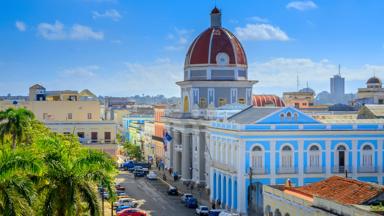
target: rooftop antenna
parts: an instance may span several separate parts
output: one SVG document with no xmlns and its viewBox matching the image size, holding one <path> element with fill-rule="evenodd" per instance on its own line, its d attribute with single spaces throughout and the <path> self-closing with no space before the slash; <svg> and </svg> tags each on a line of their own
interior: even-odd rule
<svg viewBox="0 0 384 216">
<path fill-rule="evenodd" d="M 338 68 L 338 73 L 340 77 L 341 75 L 341 65 L 339 63 Z"/>
<path fill-rule="evenodd" d="M 309 88 L 309 85 L 307 80 L 306 84 L 306 88 Z"/>
</svg>

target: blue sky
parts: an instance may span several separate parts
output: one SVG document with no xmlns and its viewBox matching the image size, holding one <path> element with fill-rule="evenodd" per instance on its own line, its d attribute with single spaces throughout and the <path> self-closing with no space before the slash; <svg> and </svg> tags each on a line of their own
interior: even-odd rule
<svg viewBox="0 0 384 216">
<path fill-rule="evenodd" d="M 0 94 L 27 94 L 28 87 L 35 83 L 43 84 L 48 90 L 65 89 L 89 89 L 98 95 L 108 95 L 125 96 L 140 94 L 179 96 L 179 89 L 174 83 L 182 79 L 183 62 L 187 48 L 193 39 L 202 31 L 209 26 L 209 13 L 214 5 L 214 1 L 204 0 L 183 1 L 169 0 L 158 1 L 152 0 L 63 0 L 59 1 L 45 0 L 34 1 L 10 0 L 0 0 Z M 357 88 L 365 85 L 365 81 L 374 74 L 384 79 L 384 29 L 382 23 L 384 19 L 384 2 L 379 0 L 364 1 L 350 0 L 321 1 L 255 0 L 217 0 L 217 6 L 222 9 L 224 26 L 238 36 L 244 47 L 248 57 L 250 78 L 260 81 L 254 88 L 255 94 L 268 93 L 280 95 L 284 91 L 296 91 L 296 75 L 299 74 L 299 87 L 305 87 L 306 83 L 318 92 L 322 90 L 329 90 L 329 77 L 336 73 L 340 63 L 342 75 L 346 77 L 346 92 L 356 92 Z"/>
</svg>

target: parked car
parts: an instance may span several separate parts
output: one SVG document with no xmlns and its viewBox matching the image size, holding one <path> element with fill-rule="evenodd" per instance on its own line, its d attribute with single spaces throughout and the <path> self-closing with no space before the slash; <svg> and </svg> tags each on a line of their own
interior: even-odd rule
<svg viewBox="0 0 384 216">
<path fill-rule="evenodd" d="M 109 197 L 110 197 L 108 192 L 104 192 L 103 191 L 102 196 L 104 199 L 109 199 Z"/>
<path fill-rule="evenodd" d="M 135 177 L 144 177 L 145 175 L 144 171 L 139 169 L 137 170 L 136 170 L 133 172 Z"/>
<path fill-rule="evenodd" d="M 177 196 L 179 194 L 177 188 L 173 187 L 169 187 L 168 191 L 167 192 L 168 196 L 169 195 Z"/>
<path fill-rule="evenodd" d="M 125 187 L 124 187 L 119 184 L 118 184 L 115 186 L 116 190 L 120 191 L 124 191 L 125 189 Z"/>
<path fill-rule="evenodd" d="M 233 213 L 225 211 L 221 211 L 219 215 L 220 216 L 239 216 L 239 214 L 237 213 Z"/>
<path fill-rule="evenodd" d="M 195 213 L 200 216 L 204 215 L 208 215 L 209 211 L 209 208 L 206 206 L 200 205 L 200 207 L 199 205 L 197 209 L 196 207 Z"/>
<path fill-rule="evenodd" d="M 185 206 L 188 208 L 197 208 L 198 206 L 197 199 L 193 197 L 188 197 L 185 202 Z"/>
<path fill-rule="evenodd" d="M 219 216 L 219 214 L 223 211 L 225 210 L 219 209 L 212 209 L 210 210 L 209 211 L 208 215 L 211 216 Z"/>
<path fill-rule="evenodd" d="M 118 201 L 113 203 L 113 206 L 116 207 L 125 206 L 129 206 L 130 208 L 134 208 L 138 206 L 138 204 L 134 199 L 128 198 L 120 198 Z"/>
<path fill-rule="evenodd" d="M 126 196 L 126 195 L 125 191 L 118 191 L 116 192 L 117 196 Z"/>
<path fill-rule="evenodd" d="M 116 216 L 147 216 L 146 212 L 142 210 L 134 208 L 129 208 L 127 209 L 122 210 L 116 214 L 118 215 Z"/>
<path fill-rule="evenodd" d="M 152 180 L 156 180 L 157 179 L 157 175 L 154 171 L 150 171 L 147 175 L 147 179 Z"/>
<path fill-rule="evenodd" d="M 145 167 L 143 167 L 142 169 L 146 175 L 147 174 L 149 173 L 149 169 Z"/>
<path fill-rule="evenodd" d="M 193 197 L 193 195 L 188 193 L 186 193 L 181 196 L 181 201 L 183 204 L 186 200 L 187 199 L 191 197 Z"/>
</svg>

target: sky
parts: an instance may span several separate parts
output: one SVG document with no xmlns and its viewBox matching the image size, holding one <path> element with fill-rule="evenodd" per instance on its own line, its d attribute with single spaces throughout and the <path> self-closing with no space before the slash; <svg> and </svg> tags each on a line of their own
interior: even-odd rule
<svg viewBox="0 0 384 216">
<path fill-rule="evenodd" d="M 333 0 L 294 1 L 284 0 L 215 0 L 161 0 L 54 0 L 0 0 L 0 95 L 27 95 L 29 87 L 36 83 L 41 84 L 49 90 L 61 90 L 68 89 L 77 90 L 88 89 L 98 95 L 113 96 L 129 96 L 138 94 L 179 96 L 180 92 L 175 82 L 182 80 L 184 59 L 188 48 L 193 39 L 210 26 L 209 13 L 216 4 L 223 12 L 223 26 L 235 34 L 241 42 L 246 52 L 249 66 L 248 71 L 250 79 L 259 81 L 254 87 L 253 94 L 275 94 L 281 96 L 284 91 L 297 91 L 297 75 L 299 79 L 299 88 L 310 87 L 319 92 L 324 90 L 329 91 L 329 78 L 338 72 L 338 65 L 341 64 L 341 75 L 346 78 L 346 93 L 356 93 L 358 87 L 364 87 L 367 79 L 374 75 L 384 79 L 384 0 Z"/>
</svg>

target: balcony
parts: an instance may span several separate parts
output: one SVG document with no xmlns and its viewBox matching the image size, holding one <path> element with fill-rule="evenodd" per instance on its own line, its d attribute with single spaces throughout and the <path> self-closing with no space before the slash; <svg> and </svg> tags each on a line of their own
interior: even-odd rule
<svg viewBox="0 0 384 216">
<path fill-rule="evenodd" d="M 269 174 L 270 172 L 268 168 L 268 167 L 264 168 L 252 168 L 252 175 L 262 175 Z"/>
<path fill-rule="evenodd" d="M 298 171 L 297 167 L 278 167 L 277 172 L 279 174 L 297 174 L 298 172 Z"/>
<path fill-rule="evenodd" d="M 352 171 L 352 167 L 350 166 L 334 166 L 331 171 L 336 174 L 339 173 L 345 173 L 347 171 L 349 173 L 353 172 Z"/>
<path fill-rule="evenodd" d="M 358 168 L 358 173 L 374 173 L 378 171 L 377 167 L 373 166 L 361 166 L 359 167 Z"/>
<path fill-rule="evenodd" d="M 325 173 L 325 167 L 305 167 L 305 171 L 303 171 L 307 174 L 314 174 L 321 173 Z"/>
</svg>

